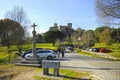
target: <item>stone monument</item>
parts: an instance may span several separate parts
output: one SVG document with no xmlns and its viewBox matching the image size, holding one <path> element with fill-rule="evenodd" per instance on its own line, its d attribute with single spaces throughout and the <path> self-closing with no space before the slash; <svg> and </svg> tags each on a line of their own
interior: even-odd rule
<svg viewBox="0 0 120 80">
<path fill-rule="evenodd" d="M 36 26 L 34 22 L 33 25 L 30 26 L 33 27 L 33 31 L 32 32 L 33 36 L 32 49 L 33 56 L 36 56 L 36 33 L 35 28 L 37 25 Z"/>
<path fill-rule="evenodd" d="M 42 59 L 37 56 L 36 53 L 36 33 L 35 28 L 37 25 L 36 26 L 34 22 L 33 25 L 30 26 L 33 27 L 33 31 L 32 32 L 33 36 L 32 49 L 32 54 L 34 55 L 29 58 L 26 58 L 22 59 L 24 58 L 20 59 L 20 62 L 16 63 L 16 65 L 25 66 L 35 66 L 40 67 L 42 63 Z"/>
</svg>

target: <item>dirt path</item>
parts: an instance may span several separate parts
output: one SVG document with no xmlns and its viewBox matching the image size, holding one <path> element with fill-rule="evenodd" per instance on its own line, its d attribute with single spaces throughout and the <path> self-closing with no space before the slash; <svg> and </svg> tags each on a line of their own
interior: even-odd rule
<svg viewBox="0 0 120 80">
<path fill-rule="evenodd" d="M 30 68 L 30 70 L 28 66 L 28 70 L 26 70 L 24 71 L 12 78 L 12 80 L 34 80 L 34 78 L 32 78 L 40 73 L 35 69 L 33 68 L 34 69 Z"/>
<path fill-rule="evenodd" d="M 39 74 L 39 71 L 37 71 L 37 68 L 33 67 L 17 66 L 15 66 L 12 64 L 10 65 L 0 65 L 0 80 L 34 80 L 33 77 L 34 76 Z"/>
</svg>

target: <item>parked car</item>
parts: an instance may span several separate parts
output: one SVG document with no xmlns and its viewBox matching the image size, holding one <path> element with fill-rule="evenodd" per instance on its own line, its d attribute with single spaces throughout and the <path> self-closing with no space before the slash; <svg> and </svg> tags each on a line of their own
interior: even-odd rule
<svg viewBox="0 0 120 80">
<path fill-rule="evenodd" d="M 111 50 L 102 48 L 100 50 L 101 53 L 107 53 L 111 52 Z"/>
<path fill-rule="evenodd" d="M 100 49 L 102 48 L 93 48 L 93 52 L 100 52 Z"/>
<path fill-rule="evenodd" d="M 72 46 L 68 46 L 67 48 L 69 49 L 67 50 L 74 51 L 74 47 Z"/>
<path fill-rule="evenodd" d="M 93 51 L 93 48 L 90 48 L 87 50 L 92 51 Z"/>
<path fill-rule="evenodd" d="M 21 54 L 21 57 L 25 58 L 25 55 L 31 53 L 32 53 L 32 49 L 30 49 L 26 51 Z M 36 51 L 43 49 L 44 48 L 36 48 Z"/>
<path fill-rule="evenodd" d="M 51 50 L 46 50 L 40 49 L 42 50 L 38 50 L 36 53 L 37 56 L 42 59 L 52 59 L 57 57 L 57 53 L 55 51 Z M 25 58 L 29 58 L 33 56 L 33 54 L 31 53 L 28 54 L 27 55 L 26 53 Z"/>
</svg>

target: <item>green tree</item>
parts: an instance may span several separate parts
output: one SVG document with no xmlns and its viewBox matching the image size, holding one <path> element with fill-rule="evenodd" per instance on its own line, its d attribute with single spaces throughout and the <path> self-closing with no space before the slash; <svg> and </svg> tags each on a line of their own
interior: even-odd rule
<svg viewBox="0 0 120 80">
<path fill-rule="evenodd" d="M 82 37 L 82 33 L 83 34 L 85 30 L 81 29 L 82 28 L 78 28 L 72 33 L 71 40 L 74 44 L 76 41 L 77 45 L 80 41 Z"/>
<path fill-rule="evenodd" d="M 45 41 L 50 42 L 54 45 L 55 45 L 55 43 L 59 38 L 60 42 L 64 39 L 65 35 L 60 31 L 56 30 L 54 31 L 47 31 L 44 35 L 44 37 Z"/>
<path fill-rule="evenodd" d="M 89 47 L 94 45 L 95 43 L 95 38 L 94 31 L 92 30 L 88 30 L 84 32 L 82 36 L 82 42 L 88 46 Z"/>
<path fill-rule="evenodd" d="M 20 36 L 17 35 L 21 35 L 23 30 L 23 31 L 24 34 L 24 31 L 20 24 L 18 22 L 9 19 L 0 20 L 0 38 L 1 38 L 1 44 L 4 45 L 8 46 L 8 49 L 9 49 L 10 45 L 13 45 L 13 44 L 18 44 L 19 42 L 17 38 L 20 37 Z M 21 31 L 22 30 L 22 31 Z"/>
<path fill-rule="evenodd" d="M 25 39 L 27 38 L 25 38 L 28 33 L 27 34 L 28 24 L 29 20 L 28 19 L 23 8 L 23 7 L 16 6 L 11 10 L 6 12 L 5 17 L 6 18 L 13 20 L 19 23 L 22 27 L 19 31 L 22 31 L 17 35 L 16 33 L 17 36 L 13 38 L 17 38 L 17 42 L 18 40 L 19 42 L 17 45 L 18 48 L 21 53 L 23 43 L 23 39 Z M 24 30 L 24 31 L 23 32 L 23 30 Z M 23 34 L 24 34 L 24 35 L 23 36 Z M 18 36 L 19 36 L 19 37 L 18 38 Z M 26 40 L 24 40 L 24 41 L 25 41 Z"/>
<path fill-rule="evenodd" d="M 112 41 L 112 38 L 111 33 L 112 35 L 112 30 L 108 28 L 107 28 L 101 33 L 100 38 L 100 42 L 103 42 L 107 44 L 107 45 L 111 45 Z"/>
<path fill-rule="evenodd" d="M 98 22 L 102 22 L 104 24 L 114 27 L 118 27 L 119 29 L 120 21 L 120 0 L 96 0 L 96 12 L 98 16 L 98 20 L 101 20 Z M 119 33 L 120 34 L 118 29 L 117 34 L 116 38 L 118 40 L 115 42 L 119 43 L 120 41 Z"/>
<path fill-rule="evenodd" d="M 111 28 L 110 27 L 104 26 L 100 27 L 97 27 L 94 32 L 95 32 L 96 42 L 100 42 L 100 39 L 99 41 L 101 33 L 107 28 Z"/>
<path fill-rule="evenodd" d="M 41 34 L 37 34 L 36 37 L 36 42 L 38 43 L 43 42 L 43 38 Z"/>
<path fill-rule="evenodd" d="M 112 32 L 111 37 L 112 35 L 113 42 L 120 42 L 120 33 L 119 35 L 120 31 L 120 28 L 112 28 Z"/>
</svg>

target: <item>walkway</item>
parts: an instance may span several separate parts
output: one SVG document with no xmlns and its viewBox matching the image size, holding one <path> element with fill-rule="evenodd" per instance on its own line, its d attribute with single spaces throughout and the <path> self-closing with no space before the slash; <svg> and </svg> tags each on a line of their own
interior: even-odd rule
<svg viewBox="0 0 120 80">
<path fill-rule="evenodd" d="M 104 59 L 96 58 L 87 57 L 76 53 L 66 53 L 64 58 L 61 58 L 61 68 L 67 68 L 77 70 L 89 71 L 96 74 L 100 80 L 120 80 L 120 62 L 114 61 L 109 61 Z"/>
</svg>

